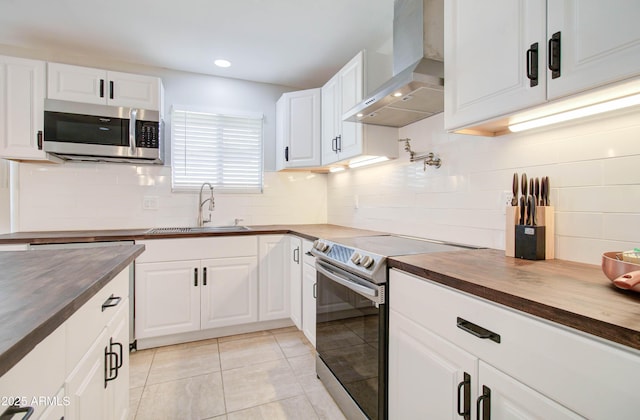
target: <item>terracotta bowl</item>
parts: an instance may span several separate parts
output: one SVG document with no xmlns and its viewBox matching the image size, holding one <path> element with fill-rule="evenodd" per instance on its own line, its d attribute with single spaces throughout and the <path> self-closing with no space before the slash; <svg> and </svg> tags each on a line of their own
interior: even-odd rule
<svg viewBox="0 0 640 420">
<path fill-rule="evenodd" d="M 640 292 L 640 264 L 636 264 L 619 260 L 616 256 L 621 256 L 622 252 L 607 252 L 602 254 L 602 263 L 601 265 L 603 273 L 618 287 L 623 289 L 632 290 Z"/>
</svg>

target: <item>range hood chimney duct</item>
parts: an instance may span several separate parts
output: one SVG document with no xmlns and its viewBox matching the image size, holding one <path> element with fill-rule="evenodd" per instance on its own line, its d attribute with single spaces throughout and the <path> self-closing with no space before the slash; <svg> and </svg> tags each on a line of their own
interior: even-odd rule
<svg viewBox="0 0 640 420">
<path fill-rule="evenodd" d="M 444 107 L 444 0 L 394 0 L 393 42 L 393 77 L 377 89 L 362 102 L 343 115 L 345 121 L 394 127 L 401 127 L 443 111 Z"/>
</svg>

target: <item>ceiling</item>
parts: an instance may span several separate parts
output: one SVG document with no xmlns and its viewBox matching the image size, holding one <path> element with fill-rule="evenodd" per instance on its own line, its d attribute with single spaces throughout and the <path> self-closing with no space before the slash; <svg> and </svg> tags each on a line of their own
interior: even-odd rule
<svg viewBox="0 0 640 420">
<path fill-rule="evenodd" d="M 113 60 L 288 86 L 301 89 L 321 86 L 362 48 L 389 48 L 392 30 L 393 0 L 80 0 L 0 0 L 0 44 L 21 48 L 69 53 L 90 57 L 107 56 Z M 218 58 L 226 58 L 234 64 L 229 68 L 221 69 L 214 66 L 213 61 Z"/>
</svg>

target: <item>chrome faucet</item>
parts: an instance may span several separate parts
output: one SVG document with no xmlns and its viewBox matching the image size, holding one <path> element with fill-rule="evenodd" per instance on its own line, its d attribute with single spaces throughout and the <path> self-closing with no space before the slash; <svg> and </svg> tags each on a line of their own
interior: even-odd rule
<svg viewBox="0 0 640 420">
<path fill-rule="evenodd" d="M 211 184 L 206 182 L 201 185 L 199 196 L 198 219 L 198 226 L 204 226 L 205 223 L 211 222 L 211 211 L 213 211 L 215 207 L 213 192 L 213 188 Z M 208 208 L 209 212 L 208 217 L 206 220 L 203 219 L 202 208 L 207 201 L 210 203 Z M 203 200 L 202 196 L 203 190 L 205 186 L 208 186 L 210 190 L 210 197 Z"/>
</svg>

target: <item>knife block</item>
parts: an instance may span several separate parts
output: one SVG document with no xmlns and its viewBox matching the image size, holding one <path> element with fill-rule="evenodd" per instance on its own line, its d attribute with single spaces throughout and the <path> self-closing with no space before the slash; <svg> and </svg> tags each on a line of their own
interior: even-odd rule
<svg viewBox="0 0 640 420">
<path fill-rule="evenodd" d="M 539 206 L 536 208 L 537 216 L 537 226 L 545 226 L 544 259 L 555 259 L 555 245 L 554 234 L 555 230 L 554 213 L 554 206 Z M 510 257 L 515 257 L 516 225 L 519 224 L 519 206 L 507 206 L 506 211 L 505 240 L 505 256 Z"/>
<path fill-rule="evenodd" d="M 516 225 L 515 228 L 515 257 L 530 260 L 542 260 L 546 258 L 545 249 L 545 234 L 546 226 Z"/>
</svg>

